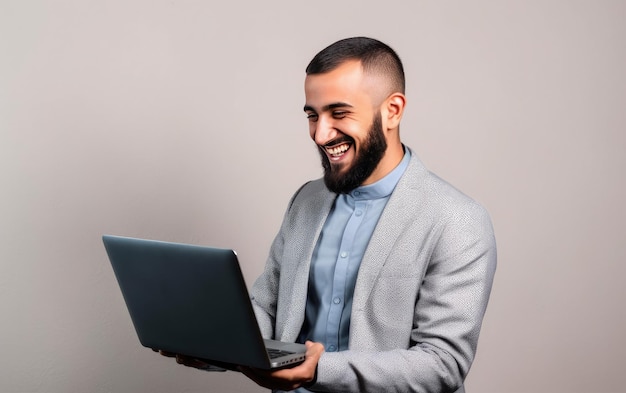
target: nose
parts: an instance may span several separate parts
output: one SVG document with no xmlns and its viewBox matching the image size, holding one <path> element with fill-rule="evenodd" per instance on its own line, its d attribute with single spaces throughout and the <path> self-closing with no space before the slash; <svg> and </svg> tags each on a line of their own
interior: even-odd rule
<svg viewBox="0 0 626 393">
<path fill-rule="evenodd" d="M 337 136 L 337 130 L 333 126 L 332 121 L 325 116 L 319 116 L 317 121 L 311 123 L 311 136 L 315 143 L 322 146 L 329 142 Z"/>
</svg>

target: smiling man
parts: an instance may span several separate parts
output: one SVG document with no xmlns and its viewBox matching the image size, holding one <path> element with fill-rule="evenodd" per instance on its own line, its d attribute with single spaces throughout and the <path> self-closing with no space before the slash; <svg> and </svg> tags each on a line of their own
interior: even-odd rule
<svg viewBox="0 0 626 393">
<path fill-rule="evenodd" d="M 481 206 L 427 170 L 413 152 L 401 142 L 399 128 L 406 102 L 403 66 L 397 54 L 385 44 L 371 38 L 357 37 L 338 41 L 316 55 L 306 69 L 304 110 L 308 118 L 310 135 L 320 152 L 325 178 L 304 184 L 292 198 L 280 230 L 272 245 L 265 270 L 252 289 L 256 314 L 265 336 L 286 341 L 306 342 L 309 349 L 306 362 L 294 368 L 270 372 L 247 369 L 243 372 L 261 385 L 273 389 L 291 389 L 301 387 L 316 391 L 365 392 L 403 391 L 428 392 L 464 392 L 463 383 L 475 354 L 479 332 L 489 296 L 496 265 L 495 240 L 489 216 Z"/>
<path fill-rule="evenodd" d="M 242 372 L 260 385 L 275 390 L 348 392 L 464 392 L 463 382 L 473 361 L 496 266 L 495 238 L 489 216 L 481 206 L 426 169 L 413 151 L 401 142 L 399 128 L 406 102 L 403 66 L 396 53 L 386 45 L 374 39 L 358 37 L 338 41 L 316 55 L 306 69 L 304 110 L 308 118 L 309 132 L 321 155 L 324 177 L 304 184 L 291 199 L 281 227 L 272 244 L 265 269 L 251 290 L 252 300 L 260 327 L 266 338 L 306 343 L 308 351 L 304 364 L 274 372 L 241 367 Z"/>
</svg>

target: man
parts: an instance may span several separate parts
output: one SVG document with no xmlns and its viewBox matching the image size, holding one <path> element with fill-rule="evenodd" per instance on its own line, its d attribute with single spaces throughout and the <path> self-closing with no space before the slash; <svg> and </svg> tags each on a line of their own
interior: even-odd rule
<svg viewBox="0 0 626 393">
<path fill-rule="evenodd" d="M 242 368 L 242 372 L 260 385 L 272 389 L 290 390 L 298 388 L 323 391 L 360 392 L 464 392 L 463 383 L 474 357 L 481 324 L 488 300 L 496 265 L 495 241 L 489 216 L 481 206 L 426 170 L 415 154 L 400 142 L 399 127 L 405 106 L 403 67 L 396 53 L 386 45 L 373 39 L 359 37 L 338 41 L 317 54 L 306 69 L 304 110 L 308 118 L 310 135 L 318 147 L 325 172 L 323 179 L 307 183 L 298 190 L 290 202 L 279 232 L 272 245 L 264 273 L 256 281 L 251 292 L 257 318 L 265 337 L 288 341 L 306 342 L 308 350 L 305 362 L 293 368 L 271 371 Z"/>
</svg>

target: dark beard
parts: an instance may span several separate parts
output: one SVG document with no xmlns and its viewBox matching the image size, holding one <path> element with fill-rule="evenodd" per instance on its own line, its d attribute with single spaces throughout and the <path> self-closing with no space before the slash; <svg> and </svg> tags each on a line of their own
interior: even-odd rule
<svg viewBox="0 0 626 393">
<path fill-rule="evenodd" d="M 373 122 L 366 139 L 352 165 L 345 173 L 341 173 L 332 167 L 328 158 L 323 148 L 319 147 L 324 174 L 324 181 L 327 188 L 331 191 L 337 193 L 343 193 L 347 194 L 362 184 L 373 172 L 382 158 L 386 150 L 387 145 L 382 128 L 381 113 L 374 116 Z M 355 148 L 354 145 L 350 148 Z"/>
</svg>

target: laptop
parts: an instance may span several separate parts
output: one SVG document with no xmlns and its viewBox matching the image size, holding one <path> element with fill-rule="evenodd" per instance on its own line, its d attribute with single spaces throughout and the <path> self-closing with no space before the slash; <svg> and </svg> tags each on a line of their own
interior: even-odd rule
<svg viewBox="0 0 626 393">
<path fill-rule="evenodd" d="M 236 254 L 233 250 L 194 245 L 107 235 L 103 235 L 103 242 L 121 291 L 140 342 L 145 347 L 193 357 L 227 369 L 236 369 L 238 365 L 266 369 L 291 367 L 304 361 L 306 348 L 303 344 L 263 339 L 253 309 Z"/>
</svg>

